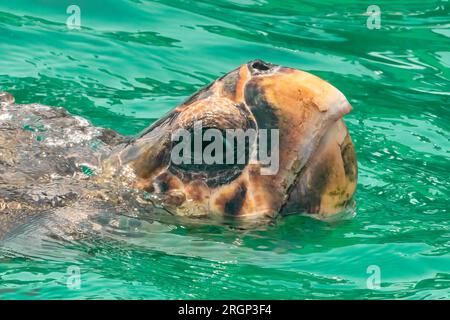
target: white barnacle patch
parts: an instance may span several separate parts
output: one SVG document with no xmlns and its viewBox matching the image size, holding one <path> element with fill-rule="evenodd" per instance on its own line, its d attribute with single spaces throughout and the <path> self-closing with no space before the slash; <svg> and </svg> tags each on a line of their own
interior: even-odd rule
<svg viewBox="0 0 450 320">
<path fill-rule="evenodd" d="M 78 116 L 75 116 L 73 117 L 77 123 L 78 126 L 81 127 L 86 127 L 90 126 L 90 124 L 87 120 L 83 118 Z"/>
<path fill-rule="evenodd" d="M 5 114 L 0 114 L 0 121 L 7 121 L 12 119 L 12 115 L 8 113 L 3 113 Z"/>
<path fill-rule="evenodd" d="M 51 173 L 49 176 L 52 181 L 57 180 L 61 180 L 63 177 L 60 175 L 56 173 Z"/>
<path fill-rule="evenodd" d="M 62 139 L 53 137 L 47 137 L 44 141 L 45 145 L 49 146 L 50 147 L 61 147 L 66 145 L 66 141 Z"/>
<path fill-rule="evenodd" d="M 37 111 L 49 111 L 53 109 L 52 107 L 51 109 L 51 107 L 39 104 L 31 104 L 32 109 L 33 109 Z"/>
<path fill-rule="evenodd" d="M 127 181 L 135 181 L 136 179 L 136 175 L 133 169 L 128 165 L 127 165 L 121 168 L 121 170 L 120 175 Z"/>
<path fill-rule="evenodd" d="M 70 128 L 64 128 L 60 136 L 47 137 L 45 140 L 45 145 L 52 147 L 72 147 L 75 145 L 79 145 L 91 141 L 97 137 L 100 133 L 99 129 L 93 128 L 89 128 L 86 130 L 81 130 Z M 89 123 L 86 124 L 89 126 Z"/>
</svg>

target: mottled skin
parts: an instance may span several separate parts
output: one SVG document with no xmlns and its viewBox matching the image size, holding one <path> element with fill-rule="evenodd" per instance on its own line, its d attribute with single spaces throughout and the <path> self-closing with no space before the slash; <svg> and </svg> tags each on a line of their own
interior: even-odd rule
<svg viewBox="0 0 450 320">
<path fill-rule="evenodd" d="M 351 199 L 356 188 L 357 168 L 353 144 L 341 118 L 352 109 L 342 93 L 325 81 L 308 73 L 255 60 L 241 66 L 214 82 L 191 97 L 135 138 L 127 139 L 111 130 L 93 127 L 85 120 L 68 114 L 64 109 L 36 105 L 15 105 L 12 95 L 0 92 L 0 237 L 19 221 L 40 212 L 57 212 L 75 216 L 81 203 L 86 213 L 100 206 L 130 208 L 148 211 L 155 205 L 174 214 L 188 216 L 206 216 L 240 218 L 253 218 L 260 221 L 295 212 L 309 213 L 321 217 L 334 214 L 343 210 Z M 205 127 L 223 130 L 229 128 L 280 129 L 280 148 L 279 171 L 274 175 L 262 175 L 260 163 L 212 168 L 207 166 L 187 167 L 176 166 L 170 161 L 171 133 L 180 128 L 190 129 L 200 119 Z"/>
<path fill-rule="evenodd" d="M 89 190 L 98 190 L 97 186 L 92 183 L 85 172 L 89 173 L 89 168 L 98 167 L 101 156 L 110 152 L 112 147 L 118 144 L 123 139 L 111 130 L 92 127 L 86 120 L 69 115 L 66 110 L 34 104 L 27 105 L 13 104 L 12 96 L 1 93 L 0 98 L 2 102 L 0 114 L 0 237 L 21 221 L 37 213 L 69 206 L 78 202 L 81 198 L 86 197 Z"/>
</svg>

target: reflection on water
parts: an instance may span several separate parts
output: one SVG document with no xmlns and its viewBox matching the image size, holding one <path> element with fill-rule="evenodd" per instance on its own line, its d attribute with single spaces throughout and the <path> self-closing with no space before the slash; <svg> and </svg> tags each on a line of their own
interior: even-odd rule
<svg viewBox="0 0 450 320">
<path fill-rule="evenodd" d="M 82 30 L 69 32 L 66 27 L 68 1 L 18 1 L 0 3 L 0 89 L 12 92 L 20 103 L 38 103 L 64 107 L 98 125 L 113 128 L 124 134 L 135 134 L 201 87 L 244 62 L 258 58 L 312 72 L 329 81 L 346 95 L 355 109 L 346 118 L 357 151 L 360 173 L 357 194 L 357 214 L 351 221 L 323 222 L 300 216 L 289 216 L 270 226 L 248 229 L 187 221 L 156 221 L 106 214 L 100 222 L 101 230 L 87 237 L 64 238 L 47 236 L 39 221 L 25 225 L 0 247 L 0 298 L 369 298 L 448 298 L 450 294 L 449 224 L 448 219 L 450 135 L 449 97 L 450 93 L 450 4 L 445 1 L 377 1 L 382 13 L 380 30 L 366 29 L 366 6 L 357 1 L 259 1 L 104 1 L 100 3 L 86 0 L 78 1 L 82 17 Z M 379 266 L 381 276 L 381 290 L 370 290 L 367 286 L 369 266 Z M 79 266 L 81 274 L 80 290 L 67 288 L 69 266 Z"/>
</svg>

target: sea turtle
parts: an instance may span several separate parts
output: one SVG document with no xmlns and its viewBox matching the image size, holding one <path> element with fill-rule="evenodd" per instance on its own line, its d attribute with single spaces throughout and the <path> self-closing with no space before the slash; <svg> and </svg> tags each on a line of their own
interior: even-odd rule
<svg viewBox="0 0 450 320">
<path fill-rule="evenodd" d="M 199 91 L 134 138 L 124 137 L 112 130 L 94 127 L 86 120 L 69 114 L 65 109 L 33 104 L 23 105 L 14 103 L 14 98 L 9 93 L 0 93 L 0 236 L 5 234 L 15 225 L 41 213 L 59 215 L 78 222 L 83 221 L 84 217 L 106 207 L 112 211 L 152 212 L 157 208 L 176 215 L 199 217 L 224 217 L 236 220 L 248 218 L 261 221 L 296 212 L 323 217 L 341 212 L 350 204 L 356 188 L 357 166 L 353 143 L 341 117 L 351 111 L 351 106 L 343 94 L 329 83 L 309 73 L 259 60 L 254 60 L 240 66 Z M 244 160 L 237 163 L 181 163 L 173 161 L 174 133 L 181 130 L 194 134 L 195 126 L 199 121 L 206 129 L 217 129 L 219 133 L 227 129 L 253 130 L 257 132 L 278 130 L 276 149 L 269 152 L 278 152 L 277 170 L 270 174 L 262 173 L 263 161 L 249 161 L 251 152 L 259 149 L 260 139 L 247 139 L 244 145 Z M 202 140 L 200 147 L 203 151 L 209 145 Z M 223 134 L 224 144 L 231 144 Z"/>
</svg>

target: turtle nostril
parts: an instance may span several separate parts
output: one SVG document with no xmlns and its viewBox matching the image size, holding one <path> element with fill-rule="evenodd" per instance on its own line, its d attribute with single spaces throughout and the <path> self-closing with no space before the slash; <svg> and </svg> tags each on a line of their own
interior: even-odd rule
<svg viewBox="0 0 450 320">
<path fill-rule="evenodd" d="M 259 60 L 255 61 L 251 64 L 251 66 L 252 68 L 256 70 L 262 71 L 266 71 L 270 69 L 272 67 L 269 64 L 263 61 Z"/>
</svg>

